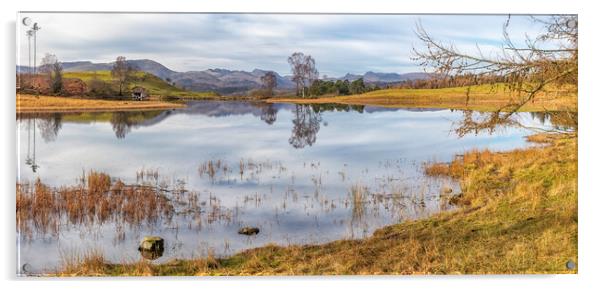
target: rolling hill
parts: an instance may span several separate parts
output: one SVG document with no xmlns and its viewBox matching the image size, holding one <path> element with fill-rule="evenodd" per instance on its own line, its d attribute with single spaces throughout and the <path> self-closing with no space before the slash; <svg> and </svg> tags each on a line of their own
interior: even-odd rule
<svg viewBox="0 0 602 289">
<path fill-rule="evenodd" d="M 251 71 L 231 70 L 219 68 L 210 69 L 199 71 L 178 72 L 170 69 L 160 63 L 153 60 L 145 59 L 128 60 L 128 64 L 135 69 L 152 74 L 172 84 L 185 90 L 194 91 L 213 91 L 223 95 L 244 94 L 250 90 L 254 89 L 261 88 L 261 82 L 260 77 L 270 70 L 255 69 Z M 347 80 L 352 81 L 363 77 L 365 82 L 382 84 L 400 82 L 406 80 L 424 79 L 430 77 L 432 74 L 424 73 L 408 73 L 404 74 L 392 73 L 382 73 L 369 71 L 362 75 L 356 74 L 346 74 L 345 76 L 337 78 L 326 78 L 329 80 Z M 64 72 L 82 72 L 109 71 L 114 63 L 94 63 L 90 61 L 62 62 Z M 295 85 L 290 76 L 283 76 L 275 72 L 276 76 L 278 89 L 287 90 L 294 89 Z M 27 67 L 23 66 L 17 66 L 18 73 L 27 71 Z"/>
</svg>

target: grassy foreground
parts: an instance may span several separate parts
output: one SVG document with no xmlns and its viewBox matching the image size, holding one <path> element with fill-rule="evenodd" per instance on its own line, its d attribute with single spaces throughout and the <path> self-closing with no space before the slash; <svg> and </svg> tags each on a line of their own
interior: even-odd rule
<svg viewBox="0 0 602 289">
<path fill-rule="evenodd" d="M 271 98 L 266 101 L 276 103 L 280 102 L 289 103 L 306 104 L 335 103 L 357 105 L 371 105 L 384 107 L 407 108 L 430 108 L 463 109 L 482 111 L 494 111 L 507 104 L 511 101 L 519 101 L 502 85 L 478 85 L 466 87 L 456 87 L 436 89 L 384 89 L 357 95 L 343 96 L 334 96 L 314 98 Z M 577 111 L 577 97 L 575 93 L 568 93 L 561 89 L 551 87 L 536 96 L 534 101 L 527 103 L 520 111 L 558 111 L 563 110 Z M 470 96 L 467 98 L 467 91 Z"/>
<path fill-rule="evenodd" d="M 16 103 L 16 113 L 39 112 L 70 112 L 93 111 L 109 111 L 132 110 L 149 110 L 179 108 L 186 106 L 182 104 L 154 100 L 148 101 L 105 100 L 68 97 L 48 96 L 38 96 L 23 94 L 17 94 Z"/>
<path fill-rule="evenodd" d="M 537 135 L 529 139 L 544 145 L 505 152 L 473 151 L 466 153 L 449 164 L 430 164 L 425 167 L 426 174 L 452 176 L 460 181 L 463 193 L 459 195 L 450 195 L 442 191 L 442 197 L 457 205 L 457 210 L 438 214 L 428 219 L 406 222 L 377 230 L 372 237 L 360 240 L 344 240 L 318 245 L 290 246 L 285 247 L 272 245 L 245 251 L 227 258 L 217 259 L 212 257 L 187 260 L 174 260 L 168 264 L 156 265 L 143 261 L 126 264 L 108 264 L 100 253 L 92 253 L 74 262 L 67 263 L 58 275 L 65 276 L 88 275 L 266 275 L 361 274 L 500 274 L 523 273 L 577 273 L 566 268 L 567 261 L 577 262 L 577 138 L 562 139 L 546 135 Z"/>
</svg>

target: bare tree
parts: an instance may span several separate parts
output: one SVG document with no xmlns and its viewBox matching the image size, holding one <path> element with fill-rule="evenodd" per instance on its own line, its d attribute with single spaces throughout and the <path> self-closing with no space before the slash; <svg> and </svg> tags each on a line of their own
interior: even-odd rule
<svg viewBox="0 0 602 289">
<path fill-rule="evenodd" d="M 295 52 L 288 58 L 288 62 L 291 67 L 292 77 L 292 81 L 295 82 L 296 86 L 296 94 L 298 95 L 300 94 L 300 90 L 302 86 L 303 78 L 302 79 L 303 68 L 302 68 L 304 56 L 303 54 L 299 52 Z"/>
<path fill-rule="evenodd" d="M 267 91 L 268 96 L 272 96 L 274 88 L 277 86 L 277 80 L 276 76 L 274 72 L 269 71 L 264 74 L 260 79 L 264 87 Z"/>
<path fill-rule="evenodd" d="M 56 56 L 57 55 L 46 53 L 41 62 L 40 71 L 48 75 L 50 89 L 52 93 L 59 93 L 62 91 L 63 83 L 63 70 L 62 65 Z"/>
<path fill-rule="evenodd" d="M 291 71 L 293 75 L 292 79 L 296 84 L 297 95 L 301 94 L 304 98 L 306 89 L 310 86 L 313 81 L 319 78 L 319 73 L 315 66 L 315 61 L 312 56 L 308 55 L 307 56 L 300 52 L 295 52 L 287 59 L 291 67 Z"/>
<path fill-rule="evenodd" d="M 111 73 L 112 77 L 118 82 L 119 90 L 119 96 L 123 96 L 124 87 L 125 89 L 128 83 L 131 79 L 133 69 L 129 66 L 125 57 L 123 56 L 118 56 L 112 68 Z"/>
<path fill-rule="evenodd" d="M 508 31 L 511 17 L 506 20 L 503 26 L 503 33 L 504 41 L 503 50 L 493 57 L 486 57 L 480 51 L 476 54 L 470 54 L 460 51 L 452 44 L 445 44 L 432 38 L 419 23 L 417 27 L 416 34 L 424 45 L 424 49 L 420 50 L 414 49 L 414 60 L 419 61 L 422 66 L 435 68 L 436 72 L 446 77 L 470 74 L 482 82 L 501 82 L 516 96 L 506 104 L 500 107 L 494 112 L 478 119 L 473 118 L 474 114 L 469 112 L 465 113 L 465 118 L 462 124 L 456 131 L 460 136 L 473 131 L 477 133 L 482 130 L 493 130 L 496 126 L 513 123 L 511 116 L 527 103 L 535 100 L 538 94 L 551 85 L 565 88 L 567 93 L 577 93 L 578 75 L 578 19 L 576 15 L 561 15 L 542 18 L 532 17 L 532 21 L 545 25 L 545 31 L 533 39 L 527 37 L 523 46 L 517 46 L 510 39 Z M 470 95 L 467 91 L 467 100 Z"/>
</svg>

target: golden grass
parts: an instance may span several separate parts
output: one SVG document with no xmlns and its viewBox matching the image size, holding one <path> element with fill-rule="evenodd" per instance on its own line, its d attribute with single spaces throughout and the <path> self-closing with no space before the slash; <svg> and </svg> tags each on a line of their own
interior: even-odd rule
<svg viewBox="0 0 602 289">
<path fill-rule="evenodd" d="M 577 138 L 556 138 L 547 145 L 505 152 L 471 151 L 451 163 L 455 168 L 448 168 L 449 175 L 460 181 L 462 193 L 453 198 L 459 207 L 454 211 L 437 214 L 427 219 L 406 222 L 379 229 L 369 238 L 358 240 L 343 240 L 318 245 L 266 246 L 241 252 L 230 257 L 218 259 L 213 257 L 179 260 L 157 265 L 147 263 L 142 272 L 138 263 L 106 264 L 94 273 L 105 275 L 308 275 L 331 274 L 500 274 L 577 273 L 576 269 L 567 269 L 566 264 L 569 260 L 577 263 Z M 66 271 L 66 275 L 87 275 L 75 267 Z M 79 265 L 85 268 L 92 266 L 85 263 Z"/>
<path fill-rule="evenodd" d="M 429 176 L 447 176 L 449 173 L 449 167 L 447 164 L 443 163 L 433 163 L 426 166 L 425 167 L 425 174 Z"/>
<path fill-rule="evenodd" d="M 350 191 L 352 203 L 352 216 L 354 220 L 361 219 L 364 215 L 366 210 L 365 208 L 367 200 L 368 194 L 368 188 L 358 183 L 359 184 L 352 185 Z"/>
<path fill-rule="evenodd" d="M 62 255 L 62 262 L 63 274 L 66 274 L 75 276 L 79 275 L 94 276 L 101 276 L 103 267 L 106 262 L 102 252 L 98 249 L 92 249 L 82 253 L 72 252 L 68 252 Z M 85 264 L 85 266 L 81 266 L 81 264 Z"/>
<path fill-rule="evenodd" d="M 151 223 L 161 218 L 169 219 L 174 215 L 174 209 L 171 201 L 156 188 L 145 185 L 127 185 L 119 180 L 112 181 L 109 175 L 101 172 L 91 171 L 81 177 L 79 184 L 57 188 L 51 188 L 43 183 L 38 178 L 33 184 L 27 183 L 16 183 L 17 193 L 16 213 L 18 228 L 21 235 L 31 237 L 35 231 L 44 235 L 48 233 L 57 234 L 63 216 L 71 224 L 81 224 L 88 225 L 101 224 L 108 221 L 124 222 L 131 225 L 140 225 L 144 223 Z"/>
<path fill-rule="evenodd" d="M 95 111 L 113 111 L 136 110 L 146 110 L 169 109 L 185 107 L 186 105 L 175 103 L 151 100 L 152 101 L 137 101 L 115 100 L 106 100 L 69 97 L 47 96 L 38 96 L 23 94 L 17 94 L 16 105 L 16 109 L 17 113 L 41 112 L 72 112 Z"/>
<path fill-rule="evenodd" d="M 345 96 L 334 96 L 314 98 L 272 98 L 265 101 L 275 103 L 319 104 L 334 103 L 357 105 L 368 105 L 399 108 L 437 108 L 460 109 L 483 111 L 494 111 L 510 103 L 520 101 L 517 97 L 500 84 L 494 85 L 481 85 L 465 87 L 458 87 L 435 89 L 386 89 L 369 92 L 364 94 Z M 555 88 L 549 87 L 535 97 L 534 101 L 527 103 L 520 111 L 557 111 L 563 110 L 577 111 L 577 96 L 564 88 Z M 469 90 L 469 98 L 466 97 Z"/>
</svg>

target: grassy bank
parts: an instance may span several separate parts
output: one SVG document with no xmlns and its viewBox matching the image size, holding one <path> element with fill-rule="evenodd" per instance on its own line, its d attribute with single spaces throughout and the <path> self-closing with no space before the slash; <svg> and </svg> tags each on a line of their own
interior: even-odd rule
<svg viewBox="0 0 602 289">
<path fill-rule="evenodd" d="M 80 275 L 253 275 L 296 274 L 459 274 L 558 273 L 577 273 L 566 268 L 566 261 L 577 261 L 577 138 L 557 138 L 539 134 L 529 140 L 543 145 L 506 152 L 475 151 L 467 152 L 449 164 L 431 164 L 424 166 L 427 174 L 454 177 L 461 183 L 462 191 L 460 195 L 442 191 L 442 198 L 457 205 L 457 210 L 438 214 L 427 219 L 406 222 L 379 229 L 369 238 L 358 240 L 342 240 L 320 245 L 282 246 L 271 245 L 245 251 L 224 259 L 211 257 L 188 260 L 175 260 L 166 264 L 156 265 L 143 261 L 126 264 L 108 264 L 100 253 L 91 253 L 76 260 L 67 262 L 59 275 L 67 276 Z"/>
<path fill-rule="evenodd" d="M 503 85 L 477 85 L 477 86 L 434 89 L 386 89 L 369 92 L 364 94 L 345 96 L 335 96 L 312 98 L 271 98 L 266 101 L 274 103 L 281 102 L 303 104 L 334 103 L 360 105 L 371 105 L 384 107 L 407 108 L 431 108 L 464 109 L 483 111 L 494 111 L 512 101 L 518 101 Z M 540 111 L 577 110 L 577 95 L 565 93 L 563 89 L 549 88 L 543 92 L 537 95 L 534 101 L 526 104 L 520 111 Z"/>
<path fill-rule="evenodd" d="M 38 96 L 22 94 L 17 94 L 16 105 L 16 113 L 46 112 L 70 112 L 93 111 L 112 111 L 135 110 L 150 110 L 180 108 L 185 106 L 181 104 L 155 100 L 147 101 L 111 100 L 92 99 L 69 97 L 45 96 Z"/>
<path fill-rule="evenodd" d="M 130 89 L 136 86 L 141 86 L 145 88 L 151 96 L 162 98 L 193 99 L 216 99 L 220 97 L 214 92 L 198 92 L 188 91 L 175 86 L 152 74 L 140 71 L 136 71 L 128 85 L 129 89 Z M 85 72 L 64 72 L 64 78 L 76 78 L 80 79 L 89 85 L 94 78 L 109 83 L 113 83 L 114 81 L 110 71 L 106 70 L 101 71 Z"/>
</svg>

